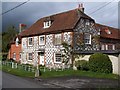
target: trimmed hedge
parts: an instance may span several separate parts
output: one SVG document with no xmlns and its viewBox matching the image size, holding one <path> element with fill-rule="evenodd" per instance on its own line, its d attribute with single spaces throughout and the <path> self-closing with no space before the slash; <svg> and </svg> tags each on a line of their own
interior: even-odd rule
<svg viewBox="0 0 120 90">
<path fill-rule="evenodd" d="M 88 71 L 89 69 L 88 65 L 88 61 L 84 60 L 79 60 L 75 62 L 75 66 L 76 66 L 78 70 L 83 70 Z"/>
<path fill-rule="evenodd" d="M 109 58 L 108 55 L 100 53 L 96 53 L 92 55 L 91 55 L 89 59 L 89 67 L 90 71 L 104 73 L 112 73 L 112 63 Z"/>
</svg>

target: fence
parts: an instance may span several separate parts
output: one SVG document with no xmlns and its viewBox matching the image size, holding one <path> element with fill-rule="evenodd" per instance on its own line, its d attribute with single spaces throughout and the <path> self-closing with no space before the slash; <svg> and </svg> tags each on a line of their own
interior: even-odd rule
<svg viewBox="0 0 120 90">
<path fill-rule="evenodd" d="M 2 61 L 2 65 L 4 66 L 8 66 L 8 67 L 17 69 L 22 70 L 28 71 L 31 72 L 35 72 L 35 67 L 31 66 L 32 65 L 19 64 L 14 62 Z"/>
<path fill-rule="evenodd" d="M 8 67 L 17 69 L 22 70 L 28 71 L 31 72 L 35 72 L 35 67 L 31 65 L 27 64 L 20 64 L 10 61 L 2 61 L 2 65 L 4 66 L 8 66 Z M 56 71 L 61 71 L 65 70 L 65 66 L 63 67 L 64 66 L 59 67 L 61 66 L 58 67 L 58 65 L 53 67 L 52 65 L 51 65 L 47 67 L 43 66 L 39 66 L 39 70 L 44 72 L 49 71 L 55 70 Z"/>
</svg>

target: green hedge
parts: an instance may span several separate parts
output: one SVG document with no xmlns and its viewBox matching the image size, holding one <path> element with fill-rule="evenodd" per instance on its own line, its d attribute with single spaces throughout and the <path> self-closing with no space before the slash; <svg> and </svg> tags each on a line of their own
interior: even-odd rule
<svg viewBox="0 0 120 90">
<path fill-rule="evenodd" d="M 84 60 L 79 60 L 75 62 L 75 66 L 76 66 L 78 70 L 83 70 L 88 71 L 89 69 L 88 65 L 88 61 Z"/>
<path fill-rule="evenodd" d="M 100 53 L 96 53 L 92 55 L 91 55 L 89 59 L 89 69 L 94 72 L 107 73 L 112 73 L 112 63 L 109 58 L 108 55 Z"/>
</svg>

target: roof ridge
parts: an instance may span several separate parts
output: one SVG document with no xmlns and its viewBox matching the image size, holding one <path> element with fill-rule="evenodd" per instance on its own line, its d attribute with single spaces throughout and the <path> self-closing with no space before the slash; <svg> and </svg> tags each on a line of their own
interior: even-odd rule
<svg viewBox="0 0 120 90">
<path fill-rule="evenodd" d="M 119 28 L 117 28 L 110 26 L 98 23 L 96 23 L 96 24 L 107 27 L 119 30 Z"/>
</svg>

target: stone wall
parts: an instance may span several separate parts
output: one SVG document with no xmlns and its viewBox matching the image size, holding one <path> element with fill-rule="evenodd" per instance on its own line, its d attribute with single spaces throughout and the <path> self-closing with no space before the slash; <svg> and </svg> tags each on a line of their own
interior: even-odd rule
<svg viewBox="0 0 120 90">
<path fill-rule="evenodd" d="M 120 53 L 118 58 L 118 56 L 110 55 L 108 55 L 112 63 L 113 70 L 113 74 L 119 74 L 120 76 L 120 68 L 119 70 L 120 66 Z M 82 60 L 84 60 L 89 61 L 89 57 L 92 55 L 82 55 L 78 56 L 76 59 L 75 57 L 75 61 Z M 75 66 L 72 68 L 76 70 L 76 67 Z"/>
</svg>

